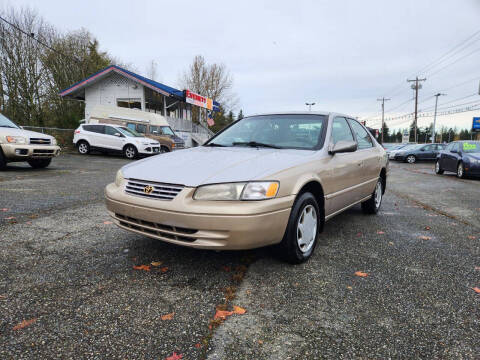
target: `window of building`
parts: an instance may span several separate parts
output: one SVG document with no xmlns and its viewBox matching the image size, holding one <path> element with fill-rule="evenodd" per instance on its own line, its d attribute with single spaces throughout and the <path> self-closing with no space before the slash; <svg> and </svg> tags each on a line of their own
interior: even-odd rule
<svg viewBox="0 0 480 360">
<path fill-rule="evenodd" d="M 117 99 L 117 106 L 119 107 L 135 109 L 141 109 L 141 99 L 137 98 L 134 98 L 130 99 Z"/>
</svg>

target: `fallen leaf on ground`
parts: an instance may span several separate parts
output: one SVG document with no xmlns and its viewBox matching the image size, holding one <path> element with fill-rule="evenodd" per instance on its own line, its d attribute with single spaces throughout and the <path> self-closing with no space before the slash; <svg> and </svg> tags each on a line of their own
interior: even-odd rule
<svg viewBox="0 0 480 360">
<path fill-rule="evenodd" d="M 6 299 L 6 296 L 0 295 L 0 299 Z"/>
<path fill-rule="evenodd" d="M 171 312 L 173 313 L 166 314 L 161 316 L 161 320 L 165 321 L 166 320 L 172 320 L 174 316 L 175 312 Z"/>
<path fill-rule="evenodd" d="M 103 224 L 107 225 L 112 224 L 112 221 L 104 221 Z"/>
<path fill-rule="evenodd" d="M 183 358 L 183 355 L 182 354 L 178 354 L 175 352 L 173 352 L 173 354 L 165 359 L 166 360 L 178 360 Z"/>
<path fill-rule="evenodd" d="M 366 273 L 360 271 L 358 271 L 353 274 L 360 277 L 365 277 L 370 276 L 368 275 L 370 274 Z"/>
<path fill-rule="evenodd" d="M 149 265 L 140 265 L 138 266 L 133 266 L 133 269 L 137 270 L 150 271 L 151 269 Z"/>
<path fill-rule="evenodd" d="M 382 235 L 386 233 L 383 231 L 377 230 L 377 234 Z"/>
<path fill-rule="evenodd" d="M 472 288 L 475 292 L 480 294 L 480 288 L 476 287 Z"/>
<path fill-rule="evenodd" d="M 5 212 L 9 210 L 8 208 L 4 208 L 0 209 L 0 211 Z"/>
<path fill-rule="evenodd" d="M 430 230 L 432 229 L 428 226 L 425 226 L 425 230 Z"/>
<path fill-rule="evenodd" d="M 258 344 L 262 345 L 263 344 L 263 340 L 258 340 Z"/>
<path fill-rule="evenodd" d="M 468 239 L 474 240 L 477 238 L 474 236 L 468 236 Z"/>
<path fill-rule="evenodd" d="M 388 244 L 390 245 L 394 245 L 394 243 L 390 241 Z"/>
<path fill-rule="evenodd" d="M 359 231 L 357 234 L 357 237 L 361 237 L 362 235 L 361 231 L 360 233 Z"/>
<path fill-rule="evenodd" d="M 480 270 L 480 266 L 475 266 L 475 270 Z"/>
<path fill-rule="evenodd" d="M 32 324 L 36 322 L 37 318 L 35 318 L 28 320 L 24 320 L 20 323 L 15 326 L 14 326 L 12 330 L 17 331 L 15 330 L 19 330 L 31 325 Z"/>
<path fill-rule="evenodd" d="M 163 273 L 167 272 L 168 271 L 168 267 L 163 267 L 159 269 L 161 270 L 160 271 Z"/>
<path fill-rule="evenodd" d="M 245 314 L 246 310 L 245 309 L 238 306 L 233 306 L 233 313 L 238 314 L 240 315 Z"/>
<path fill-rule="evenodd" d="M 424 235 L 420 236 L 419 235 L 419 239 L 426 240 L 431 240 L 431 237 L 427 236 L 422 236 Z"/>
<path fill-rule="evenodd" d="M 6 217 L 5 219 L 7 220 L 11 220 L 16 218 L 12 216 L 10 217 Z"/>
<path fill-rule="evenodd" d="M 214 319 L 221 319 L 225 320 L 227 317 L 232 315 L 233 313 L 233 311 L 219 310 L 217 310 L 216 315 L 215 313 Z"/>
<path fill-rule="evenodd" d="M 222 270 L 226 272 L 230 272 L 231 271 L 231 267 L 229 266 L 222 266 Z"/>
<path fill-rule="evenodd" d="M 199 343 L 196 343 L 195 346 L 197 349 L 202 347 L 203 346 Z"/>
<path fill-rule="evenodd" d="M 354 289 L 350 286 L 347 286 L 348 291 L 349 290 L 353 290 Z"/>
<path fill-rule="evenodd" d="M 152 264 L 151 265 L 155 267 L 157 267 L 161 265 L 162 265 L 163 262 L 159 261 L 154 261 L 150 263 Z"/>
</svg>

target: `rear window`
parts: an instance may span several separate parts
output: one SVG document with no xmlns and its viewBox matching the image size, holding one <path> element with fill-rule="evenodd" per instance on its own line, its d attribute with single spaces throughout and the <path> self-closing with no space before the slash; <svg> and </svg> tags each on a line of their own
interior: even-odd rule
<svg viewBox="0 0 480 360">
<path fill-rule="evenodd" d="M 83 129 L 86 131 L 98 133 L 103 133 L 104 131 L 104 126 L 102 125 L 83 125 Z"/>
</svg>

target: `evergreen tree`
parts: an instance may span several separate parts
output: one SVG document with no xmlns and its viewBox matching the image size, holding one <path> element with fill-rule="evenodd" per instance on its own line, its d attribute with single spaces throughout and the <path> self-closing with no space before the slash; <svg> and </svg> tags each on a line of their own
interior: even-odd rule
<svg viewBox="0 0 480 360">
<path fill-rule="evenodd" d="M 238 120 L 240 120 L 244 118 L 244 116 L 241 108 L 238 114 L 237 119 Z"/>
</svg>

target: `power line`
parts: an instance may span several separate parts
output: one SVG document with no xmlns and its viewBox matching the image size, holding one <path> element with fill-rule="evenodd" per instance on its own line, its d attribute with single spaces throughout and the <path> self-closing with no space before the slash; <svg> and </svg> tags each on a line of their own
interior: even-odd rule
<svg viewBox="0 0 480 360">
<path fill-rule="evenodd" d="M 467 57 L 472 55 L 477 52 L 480 51 L 480 48 L 478 48 L 473 51 L 463 56 L 448 64 L 434 72 L 428 75 L 431 77 L 442 71 L 447 68 L 453 65 Z"/>
<path fill-rule="evenodd" d="M 57 50 L 40 40 L 36 38 L 34 33 L 29 33 L 25 31 L 16 25 L 10 22 L 4 18 L 0 16 L 0 20 L 3 21 L 12 27 L 26 36 L 36 41 L 36 42 L 52 51 L 61 55 L 67 58 L 72 59 L 76 62 L 81 64 L 82 63 L 80 60 L 73 56 L 67 55 Z"/>
</svg>

